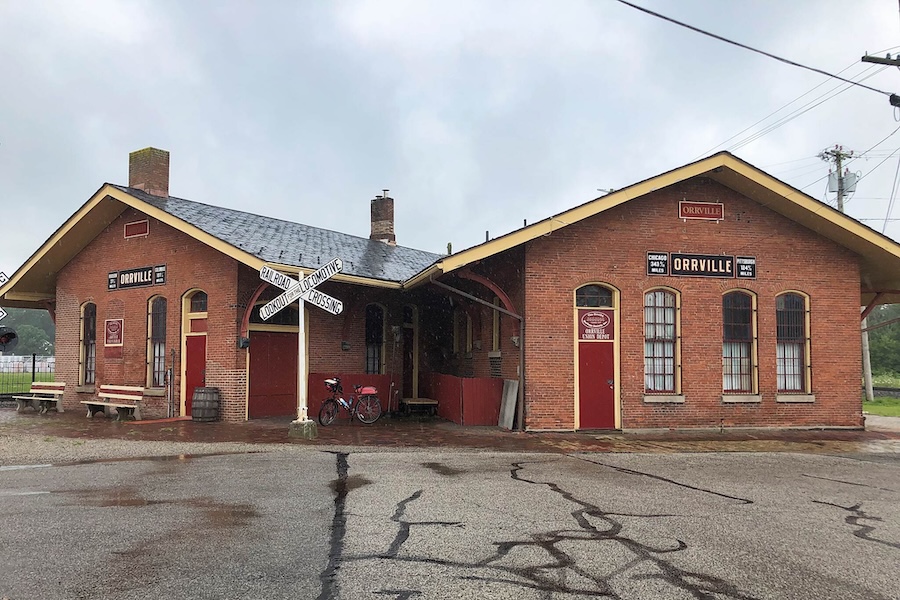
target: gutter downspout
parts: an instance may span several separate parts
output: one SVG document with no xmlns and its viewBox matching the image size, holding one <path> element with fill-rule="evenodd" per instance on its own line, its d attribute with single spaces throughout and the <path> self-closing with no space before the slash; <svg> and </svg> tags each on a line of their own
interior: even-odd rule
<svg viewBox="0 0 900 600">
<path fill-rule="evenodd" d="M 433 274 L 429 279 L 430 283 L 444 289 L 492 309 L 507 315 L 519 321 L 519 384 L 517 396 L 517 408 L 516 413 L 518 426 L 517 431 L 524 431 L 524 372 L 525 326 L 524 317 L 500 307 L 443 283 L 435 280 Z"/>
</svg>

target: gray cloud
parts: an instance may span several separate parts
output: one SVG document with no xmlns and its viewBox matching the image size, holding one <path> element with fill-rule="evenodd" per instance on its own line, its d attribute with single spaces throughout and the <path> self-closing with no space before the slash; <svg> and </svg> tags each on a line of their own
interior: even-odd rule
<svg viewBox="0 0 900 600">
<path fill-rule="evenodd" d="M 10 237 L 0 250 L 0 269 L 10 274 L 105 181 L 127 183 L 127 152 L 151 145 L 172 151 L 171 194 L 361 235 L 368 235 L 368 200 L 386 186 L 395 198 L 399 243 L 440 253 L 450 240 L 457 250 L 506 232 L 597 196 L 597 188 L 619 188 L 691 161 L 826 79 L 689 32 L 614 2 L 430 2 L 366 0 L 331 3 L 239 2 L 105 2 L 11 2 L 0 4 L 0 77 L 5 83 L 0 99 L 0 204 Z M 892 46 L 897 24 L 896 4 L 882 0 L 847 3 L 814 1 L 734 3 L 700 0 L 675 3 L 644 0 L 643 5 L 728 37 L 834 72 L 853 65 L 844 75 L 863 73 L 859 55 Z M 836 142 L 862 152 L 897 127 L 885 96 L 853 88 L 735 152 L 799 188 L 827 174 L 827 166 L 811 157 Z M 847 210 L 859 218 L 884 218 L 897 163 L 894 158 L 864 180 Z M 900 90 L 896 70 L 887 70 L 865 82 L 881 89 Z M 859 160 L 850 167 L 865 172 L 878 162 Z M 805 190 L 823 199 L 824 181 Z M 881 148 L 900 148 L 900 133 Z M 810 99 L 837 84 L 829 83 L 810 95 Z M 887 231 L 900 237 L 900 224 Z"/>
</svg>

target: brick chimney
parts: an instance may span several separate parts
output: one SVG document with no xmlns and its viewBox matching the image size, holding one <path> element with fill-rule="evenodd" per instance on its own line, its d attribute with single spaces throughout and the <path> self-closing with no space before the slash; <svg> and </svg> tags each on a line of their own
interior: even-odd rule
<svg viewBox="0 0 900 600">
<path fill-rule="evenodd" d="M 385 189 L 382 195 L 371 200 L 371 230 L 370 239 L 381 241 L 390 245 L 396 245 L 396 240 L 394 232 L 394 200 L 386 195 L 389 190 Z"/>
<path fill-rule="evenodd" d="M 129 187 L 139 189 L 156 196 L 169 197 L 169 151 L 149 147 L 144 149 L 129 153 Z"/>
</svg>

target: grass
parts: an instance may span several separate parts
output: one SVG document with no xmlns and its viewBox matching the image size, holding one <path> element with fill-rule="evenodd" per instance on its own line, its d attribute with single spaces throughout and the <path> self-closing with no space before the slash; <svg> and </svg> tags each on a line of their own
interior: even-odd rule
<svg viewBox="0 0 900 600">
<path fill-rule="evenodd" d="M 0 393 L 28 393 L 32 381 L 30 372 L 10 373 L 0 373 Z M 42 382 L 50 382 L 54 381 L 53 373 L 42 373 L 40 372 L 35 374 L 35 381 Z"/>
<path fill-rule="evenodd" d="M 869 413 L 882 416 L 887 416 L 900 417 L 900 398 L 882 397 L 876 397 L 873 402 L 863 402 L 863 410 Z"/>
</svg>

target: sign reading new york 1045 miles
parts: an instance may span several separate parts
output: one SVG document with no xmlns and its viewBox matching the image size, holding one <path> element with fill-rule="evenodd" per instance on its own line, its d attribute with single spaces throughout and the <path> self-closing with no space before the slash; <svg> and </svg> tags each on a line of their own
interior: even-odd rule
<svg viewBox="0 0 900 600">
<path fill-rule="evenodd" d="M 316 287 L 342 271 L 343 263 L 341 259 L 336 258 L 302 279 L 297 280 L 265 265 L 260 270 L 260 278 L 265 281 L 286 291 L 260 308 L 260 316 L 263 320 L 267 320 L 284 308 L 299 299 L 319 307 L 335 315 L 341 314 L 343 307 L 342 302 L 316 289 Z"/>
</svg>

